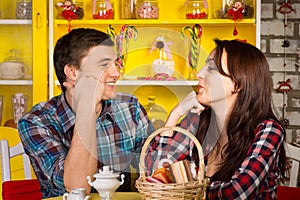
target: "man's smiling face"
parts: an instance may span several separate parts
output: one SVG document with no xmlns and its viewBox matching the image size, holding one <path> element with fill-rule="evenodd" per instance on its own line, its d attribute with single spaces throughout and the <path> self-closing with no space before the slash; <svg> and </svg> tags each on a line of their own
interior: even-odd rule
<svg viewBox="0 0 300 200">
<path fill-rule="evenodd" d="M 120 72 L 117 66 L 116 65 L 117 56 L 115 51 L 113 47 L 109 46 L 97 46 L 92 48 L 91 48 L 87 56 L 82 59 L 82 64 L 80 68 L 80 71 L 85 74 L 89 74 L 89 75 L 94 77 L 95 78 L 103 84 L 104 84 L 104 91 L 103 95 L 102 100 L 106 100 L 111 99 L 115 96 L 116 82 L 120 76 Z"/>
</svg>

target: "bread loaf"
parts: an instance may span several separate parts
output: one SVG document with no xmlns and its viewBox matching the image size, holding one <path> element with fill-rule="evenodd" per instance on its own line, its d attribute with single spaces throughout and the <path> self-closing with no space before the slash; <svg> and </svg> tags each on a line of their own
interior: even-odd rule
<svg viewBox="0 0 300 200">
<path fill-rule="evenodd" d="M 183 183 L 191 181 L 194 181 L 193 175 L 192 175 L 190 167 L 190 162 L 187 160 L 183 160 L 174 163 L 169 166 L 170 170 L 174 178 L 176 183 Z"/>
<path fill-rule="evenodd" d="M 152 177 L 164 183 L 171 183 L 173 182 L 171 174 L 169 170 L 170 169 L 165 168 L 162 168 L 155 170 L 153 174 L 152 173 Z"/>
</svg>

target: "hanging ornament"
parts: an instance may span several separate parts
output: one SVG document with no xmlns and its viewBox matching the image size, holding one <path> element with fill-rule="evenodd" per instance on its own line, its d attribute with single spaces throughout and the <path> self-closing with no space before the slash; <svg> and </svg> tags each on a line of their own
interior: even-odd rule
<svg viewBox="0 0 300 200">
<path fill-rule="evenodd" d="M 284 24 L 286 28 L 287 25 L 287 14 L 289 14 L 293 12 L 297 13 L 296 12 L 296 11 L 292 6 L 292 1 L 290 0 L 286 0 L 283 2 L 279 3 L 280 6 L 277 11 L 282 14 L 284 14 L 285 18 L 284 16 Z"/>
<path fill-rule="evenodd" d="M 287 127 L 289 124 L 289 120 L 285 117 L 286 105 L 287 107 L 286 101 L 286 97 L 287 93 L 291 91 L 293 89 L 290 84 L 290 79 L 285 80 L 286 76 L 286 48 L 290 47 L 290 43 L 288 39 L 287 38 L 286 30 L 287 28 L 287 14 L 291 13 L 292 12 L 296 12 L 296 11 L 292 6 L 292 1 L 288 1 L 286 0 L 283 2 L 278 4 L 281 5 L 277 11 L 282 14 L 284 14 L 284 34 L 285 38 L 281 46 L 282 47 L 284 48 L 284 62 L 283 66 L 284 70 L 283 75 L 283 81 L 279 81 L 279 85 L 277 89 L 276 90 L 281 93 L 283 94 L 283 99 L 282 116 L 280 119 L 281 122 L 283 126 Z"/>
<path fill-rule="evenodd" d="M 280 119 L 280 120 L 282 124 L 285 128 L 289 125 L 289 121 L 285 116 L 285 114 L 286 104 L 283 105 L 283 109 L 282 113 L 283 113 L 281 118 Z"/>
<path fill-rule="evenodd" d="M 243 3 L 239 1 L 238 1 L 234 3 L 228 11 L 228 18 L 229 18 L 233 20 L 234 20 L 234 29 L 233 34 L 234 36 L 238 35 L 238 31 L 236 27 L 236 24 L 238 20 L 242 20 L 243 18 L 243 13 L 245 8 L 244 7 Z"/>
<path fill-rule="evenodd" d="M 282 118 L 281 116 L 280 120 L 283 125 L 283 126 L 287 127 L 289 124 L 289 120 L 285 117 L 286 103 L 285 104 L 286 98 L 286 94 L 292 90 L 293 89 L 290 84 L 290 79 L 285 80 L 287 81 L 279 81 L 279 86 L 276 90 L 281 93 L 283 94 L 283 100 L 284 102 L 282 110 Z"/>
<path fill-rule="evenodd" d="M 286 39 L 282 42 L 284 43 L 280 46 L 286 48 L 290 46 L 290 44 L 289 40 L 286 40 Z"/>
<path fill-rule="evenodd" d="M 282 14 L 288 14 L 292 12 L 296 12 L 296 11 L 292 6 L 292 1 L 290 0 L 291 1 L 286 1 L 282 3 L 279 3 L 280 7 L 278 8 L 278 12 L 280 12 Z"/>
<path fill-rule="evenodd" d="M 281 93 L 285 93 L 289 92 L 293 89 L 290 84 L 290 79 L 285 80 L 287 81 L 279 81 L 279 85 L 280 84 L 278 88 L 276 90 Z"/>
</svg>

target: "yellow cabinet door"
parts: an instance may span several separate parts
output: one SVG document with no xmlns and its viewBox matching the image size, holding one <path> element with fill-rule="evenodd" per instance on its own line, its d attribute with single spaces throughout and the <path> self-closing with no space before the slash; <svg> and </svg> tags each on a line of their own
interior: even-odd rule
<svg viewBox="0 0 300 200">
<path fill-rule="evenodd" d="M 17 1 L 1 0 L 0 32 L 1 48 L 0 51 L 0 95 L 3 96 L 2 111 L 1 113 L 2 117 L 0 124 L 2 125 L 9 120 L 14 118 L 13 112 L 15 108 L 12 105 L 12 100 L 11 96 L 21 92 L 27 98 L 26 103 L 27 105 L 22 113 L 28 111 L 35 103 L 48 99 L 48 86 L 47 81 L 48 63 L 47 48 L 48 50 L 47 34 L 48 27 L 47 10 L 48 6 L 47 1 L 32 0 L 32 2 L 28 1 L 17 4 Z"/>
</svg>

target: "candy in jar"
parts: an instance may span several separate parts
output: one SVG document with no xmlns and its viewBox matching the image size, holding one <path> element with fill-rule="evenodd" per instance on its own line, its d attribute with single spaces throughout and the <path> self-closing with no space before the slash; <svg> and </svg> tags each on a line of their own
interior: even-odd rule
<svg viewBox="0 0 300 200">
<path fill-rule="evenodd" d="M 206 3 L 202 0 L 190 0 L 187 2 L 186 9 L 186 19 L 206 19 L 208 15 L 208 12 L 207 3 Z"/>
<path fill-rule="evenodd" d="M 226 0 L 228 1 L 223 1 L 221 9 L 216 10 L 216 14 L 217 18 L 235 18 L 239 19 L 246 18 L 253 18 L 254 14 L 254 9 L 253 0 L 229 0 L 231 1 Z M 232 16 L 235 15 L 235 17 Z"/>
<path fill-rule="evenodd" d="M 56 3 L 56 7 L 58 12 L 58 18 L 63 18 L 68 20 L 75 19 L 81 19 L 84 17 L 83 2 L 76 2 L 75 0 L 71 1 L 69 0 L 65 0 L 67 1 L 59 1 Z"/>
<path fill-rule="evenodd" d="M 114 19 L 114 11 L 112 3 L 108 0 L 96 0 L 98 1 L 93 1 L 93 18 L 96 19 Z"/>
<path fill-rule="evenodd" d="M 32 13 L 32 7 L 31 0 L 17 0 L 16 5 L 16 18 L 19 19 L 31 19 Z"/>
<path fill-rule="evenodd" d="M 159 10 L 158 3 L 157 1 L 153 1 L 149 0 L 151 1 L 142 1 L 137 3 L 136 12 L 136 16 L 137 18 L 146 19 L 158 19 L 159 17 Z"/>
</svg>

